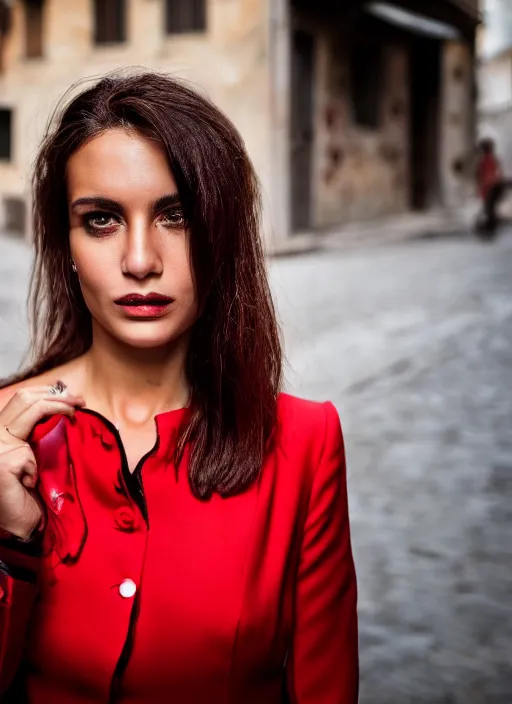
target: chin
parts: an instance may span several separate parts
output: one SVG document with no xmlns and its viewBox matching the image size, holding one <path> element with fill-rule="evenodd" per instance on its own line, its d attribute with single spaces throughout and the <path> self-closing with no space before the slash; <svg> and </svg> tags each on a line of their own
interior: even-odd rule
<svg viewBox="0 0 512 704">
<path fill-rule="evenodd" d="M 140 323 L 130 324 L 129 329 L 124 328 L 120 330 L 113 330 L 112 333 L 119 341 L 128 346 L 137 349 L 156 349 L 164 347 L 180 339 L 186 331 L 181 329 L 169 329 L 169 326 L 155 325 L 148 322 Z"/>
<path fill-rule="evenodd" d="M 121 341 L 124 342 L 127 346 L 138 349 L 156 349 L 164 347 L 173 341 L 173 338 L 165 337 L 167 338 L 155 337 L 131 337 L 129 338 L 121 338 Z"/>
</svg>

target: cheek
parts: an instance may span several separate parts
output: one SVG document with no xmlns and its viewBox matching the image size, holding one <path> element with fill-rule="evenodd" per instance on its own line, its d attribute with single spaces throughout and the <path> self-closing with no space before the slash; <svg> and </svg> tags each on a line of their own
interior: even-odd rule
<svg viewBox="0 0 512 704">
<path fill-rule="evenodd" d="M 188 248 L 185 248 L 178 253 L 174 252 L 174 257 L 169 260 L 173 262 L 169 267 L 169 275 L 165 277 L 169 283 L 173 294 L 182 298 L 183 302 L 191 302 L 196 300 L 196 290 L 191 261 L 189 255 Z"/>
<path fill-rule="evenodd" d="M 80 273 L 80 280 L 82 287 L 92 294 L 99 297 L 108 292 L 109 282 L 112 278 L 112 270 L 104 267 L 87 267 L 84 269 L 79 269 Z"/>
<path fill-rule="evenodd" d="M 113 280 L 114 263 L 108 251 L 100 251 L 82 247 L 72 250 L 72 255 L 76 265 L 82 291 L 85 299 L 100 298 L 109 292 L 109 283 Z"/>
<path fill-rule="evenodd" d="M 174 287 L 172 280 L 170 290 L 176 296 L 179 306 L 186 317 L 196 317 L 197 313 L 197 302 L 196 289 L 191 271 L 187 268 L 179 272 L 179 277 L 174 278 Z"/>
</svg>

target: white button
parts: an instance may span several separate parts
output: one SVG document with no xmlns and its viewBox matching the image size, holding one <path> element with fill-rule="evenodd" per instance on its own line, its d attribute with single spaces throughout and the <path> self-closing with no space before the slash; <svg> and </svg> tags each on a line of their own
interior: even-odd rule
<svg viewBox="0 0 512 704">
<path fill-rule="evenodd" d="M 135 582 L 130 579 L 125 579 L 119 586 L 119 592 L 122 597 L 126 598 L 130 598 L 134 596 L 136 592 L 137 588 Z"/>
</svg>

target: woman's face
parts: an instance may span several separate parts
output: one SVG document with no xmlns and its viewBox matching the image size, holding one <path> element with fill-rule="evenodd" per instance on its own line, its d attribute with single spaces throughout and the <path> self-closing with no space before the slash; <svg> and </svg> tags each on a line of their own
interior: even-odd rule
<svg viewBox="0 0 512 704">
<path fill-rule="evenodd" d="M 91 140 L 72 155 L 67 166 L 67 180 L 70 226 L 70 247 L 85 302 L 93 318 L 93 325 L 130 346 L 142 348 L 157 348 L 182 338 L 190 329 L 197 317 L 197 303 L 186 228 L 175 181 L 168 165 L 165 153 L 160 145 L 133 131 L 112 129 Z"/>
</svg>

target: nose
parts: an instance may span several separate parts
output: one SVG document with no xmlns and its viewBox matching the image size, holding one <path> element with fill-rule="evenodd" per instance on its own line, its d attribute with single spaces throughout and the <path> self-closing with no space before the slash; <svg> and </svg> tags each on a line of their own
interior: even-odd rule
<svg viewBox="0 0 512 704">
<path fill-rule="evenodd" d="M 133 221 L 128 228 L 125 241 L 122 264 L 122 270 L 125 275 L 133 277 L 137 279 L 142 279 L 152 276 L 159 276 L 162 272 L 162 260 L 159 253 L 156 239 L 152 233 L 151 226 L 146 223 L 145 219 L 141 217 Z"/>
</svg>

